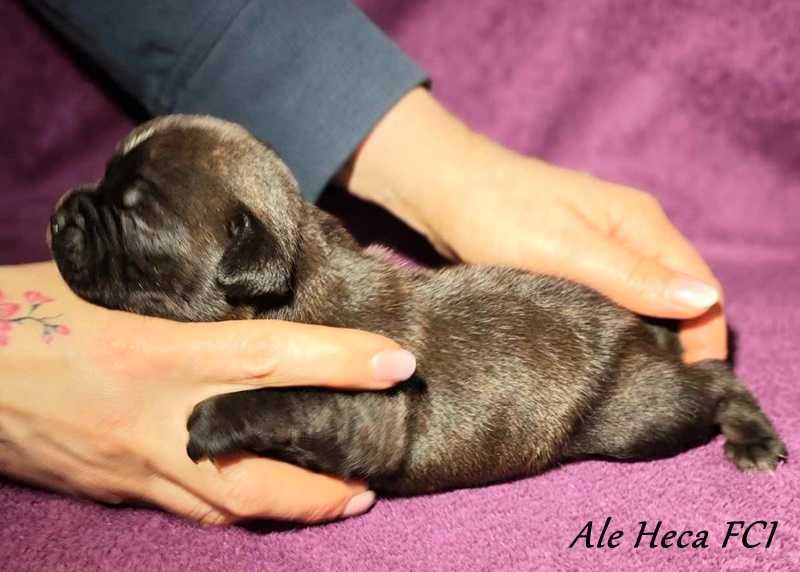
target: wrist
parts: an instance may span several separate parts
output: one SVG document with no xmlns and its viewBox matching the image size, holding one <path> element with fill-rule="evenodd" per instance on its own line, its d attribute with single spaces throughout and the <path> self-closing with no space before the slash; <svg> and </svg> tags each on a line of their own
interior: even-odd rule
<svg viewBox="0 0 800 572">
<path fill-rule="evenodd" d="M 46 389 L 46 385 L 50 382 L 48 373 L 63 371 L 72 341 L 72 328 L 68 321 L 63 282 L 57 279 L 57 273 L 52 262 L 11 266 L 0 266 L 0 333 L 3 339 L 0 348 L 0 406 L 21 406 L 25 403 L 45 403 L 57 392 L 56 386 Z"/>
<path fill-rule="evenodd" d="M 418 88 L 411 91 L 390 110 L 367 137 L 337 178 L 338 182 L 359 198 L 379 204 L 426 237 L 440 253 L 450 258 L 470 258 L 468 253 L 460 252 L 465 244 L 474 242 L 471 236 L 475 213 L 481 213 L 498 201 L 498 195 L 519 187 L 520 181 L 526 181 L 526 192 L 540 192 L 554 186 L 554 180 L 560 180 L 560 170 L 544 162 L 517 153 L 472 130 L 450 113 L 426 89 Z"/>
<path fill-rule="evenodd" d="M 337 182 L 362 199 L 379 204 L 425 236 L 445 255 L 451 252 L 441 231 L 442 223 L 450 214 L 448 206 L 462 192 L 470 178 L 466 168 L 474 162 L 470 159 L 485 142 L 483 137 L 474 132 L 452 115 L 425 89 L 417 88 L 408 93 L 381 120 L 356 151 L 348 164 L 338 175 Z"/>
</svg>

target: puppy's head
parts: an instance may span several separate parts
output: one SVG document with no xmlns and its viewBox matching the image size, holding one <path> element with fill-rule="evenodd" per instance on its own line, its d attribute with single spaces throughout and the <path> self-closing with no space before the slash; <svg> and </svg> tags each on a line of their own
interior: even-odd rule
<svg viewBox="0 0 800 572">
<path fill-rule="evenodd" d="M 61 274 L 77 295 L 100 305 L 149 315 L 196 321 L 243 317 L 248 307 L 278 303 L 291 295 L 293 262 L 297 246 L 302 205 L 294 177 L 274 152 L 239 126 L 211 117 L 174 115 L 158 118 L 135 129 L 118 147 L 99 184 L 72 190 L 59 201 L 49 229 L 51 248 Z"/>
</svg>

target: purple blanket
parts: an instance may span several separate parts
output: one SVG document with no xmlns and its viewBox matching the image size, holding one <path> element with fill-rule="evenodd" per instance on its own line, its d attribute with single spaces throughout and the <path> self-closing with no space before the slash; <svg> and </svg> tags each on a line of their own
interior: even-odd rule
<svg viewBox="0 0 800 572">
<path fill-rule="evenodd" d="M 721 439 L 672 459 L 640 463 L 582 462 L 517 482 L 405 500 L 382 501 L 365 517 L 313 528 L 256 527 L 204 528 L 149 509 L 113 509 L 0 481 L 0 570 L 535 570 L 800 570 L 800 461 L 797 457 L 800 434 L 800 63 L 800 5 L 796 2 L 668 2 L 621 0 L 507 2 L 503 0 L 417 2 L 376 0 L 361 2 L 370 15 L 433 75 L 435 93 L 468 122 L 516 149 L 656 193 L 675 222 L 697 244 L 725 285 L 730 321 L 737 335 L 737 372 L 747 380 L 782 433 L 795 460 L 771 475 L 740 474 L 723 457 Z M 91 70 L 78 69 L 59 44 L 12 1 L 0 4 L 0 105 L 0 263 L 45 259 L 44 227 L 55 198 L 72 184 L 97 179 L 113 144 L 132 123 L 91 78 Z M 744 548 L 742 532 L 722 548 L 728 521 L 769 522 L 752 528 L 747 540 L 760 546 Z M 707 548 L 678 548 L 667 530 L 693 531 L 680 538 L 695 541 L 707 530 Z M 606 517 L 612 517 L 601 548 L 587 548 L 585 535 L 569 547 L 589 521 L 594 523 L 590 542 L 596 547 Z M 648 534 L 661 522 L 654 548 L 648 535 L 635 547 L 642 521 Z M 624 531 L 617 548 L 609 548 L 607 540 L 615 529 Z M 764 545 L 775 527 L 770 548 Z"/>
</svg>

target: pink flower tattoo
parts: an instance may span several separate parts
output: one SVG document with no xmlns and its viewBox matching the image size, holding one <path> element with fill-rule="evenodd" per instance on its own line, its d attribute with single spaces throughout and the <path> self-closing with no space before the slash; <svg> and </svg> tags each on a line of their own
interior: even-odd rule
<svg viewBox="0 0 800 572">
<path fill-rule="evenodd" d="M 51 344 L 58 335 L 68 335 L 70 331 L 69 327 L 58 321 L 61 315 L 47 316 L 35 315 L 40 306 L 52 302 L 53 299 L 36 290 L 30 290 L 25 292 L 23 296 L 28 305 L 27 313 L 21 314 L 22 305 L 6 299 L 2 291 L 0 291 L 0 346 L 5 346 L 9 344 L 13 329 L 27 323 L 38 324 L 41 328 L 41 338 L 44 343 Z"/>
</svg>

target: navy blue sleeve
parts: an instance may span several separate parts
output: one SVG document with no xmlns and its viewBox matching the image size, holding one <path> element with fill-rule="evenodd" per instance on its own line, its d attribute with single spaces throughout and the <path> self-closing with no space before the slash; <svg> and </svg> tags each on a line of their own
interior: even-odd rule
<svg viewBox="0 0 800 572">
<path fill-rule="evenodd" d="M 424 73 L 352 3 L 346 0 L 121 0 L 110 2 L 91 0 L 39 0 L 32 3 L 52 25 L 82 49 L 153 115 L 177 112 L 210 114 L 241 123 L 276 149 L 296 175 L 305 198 L 315 201 L 329 180 L 378 121 L 406 92 L 427 80 Z"/>
</svg>

